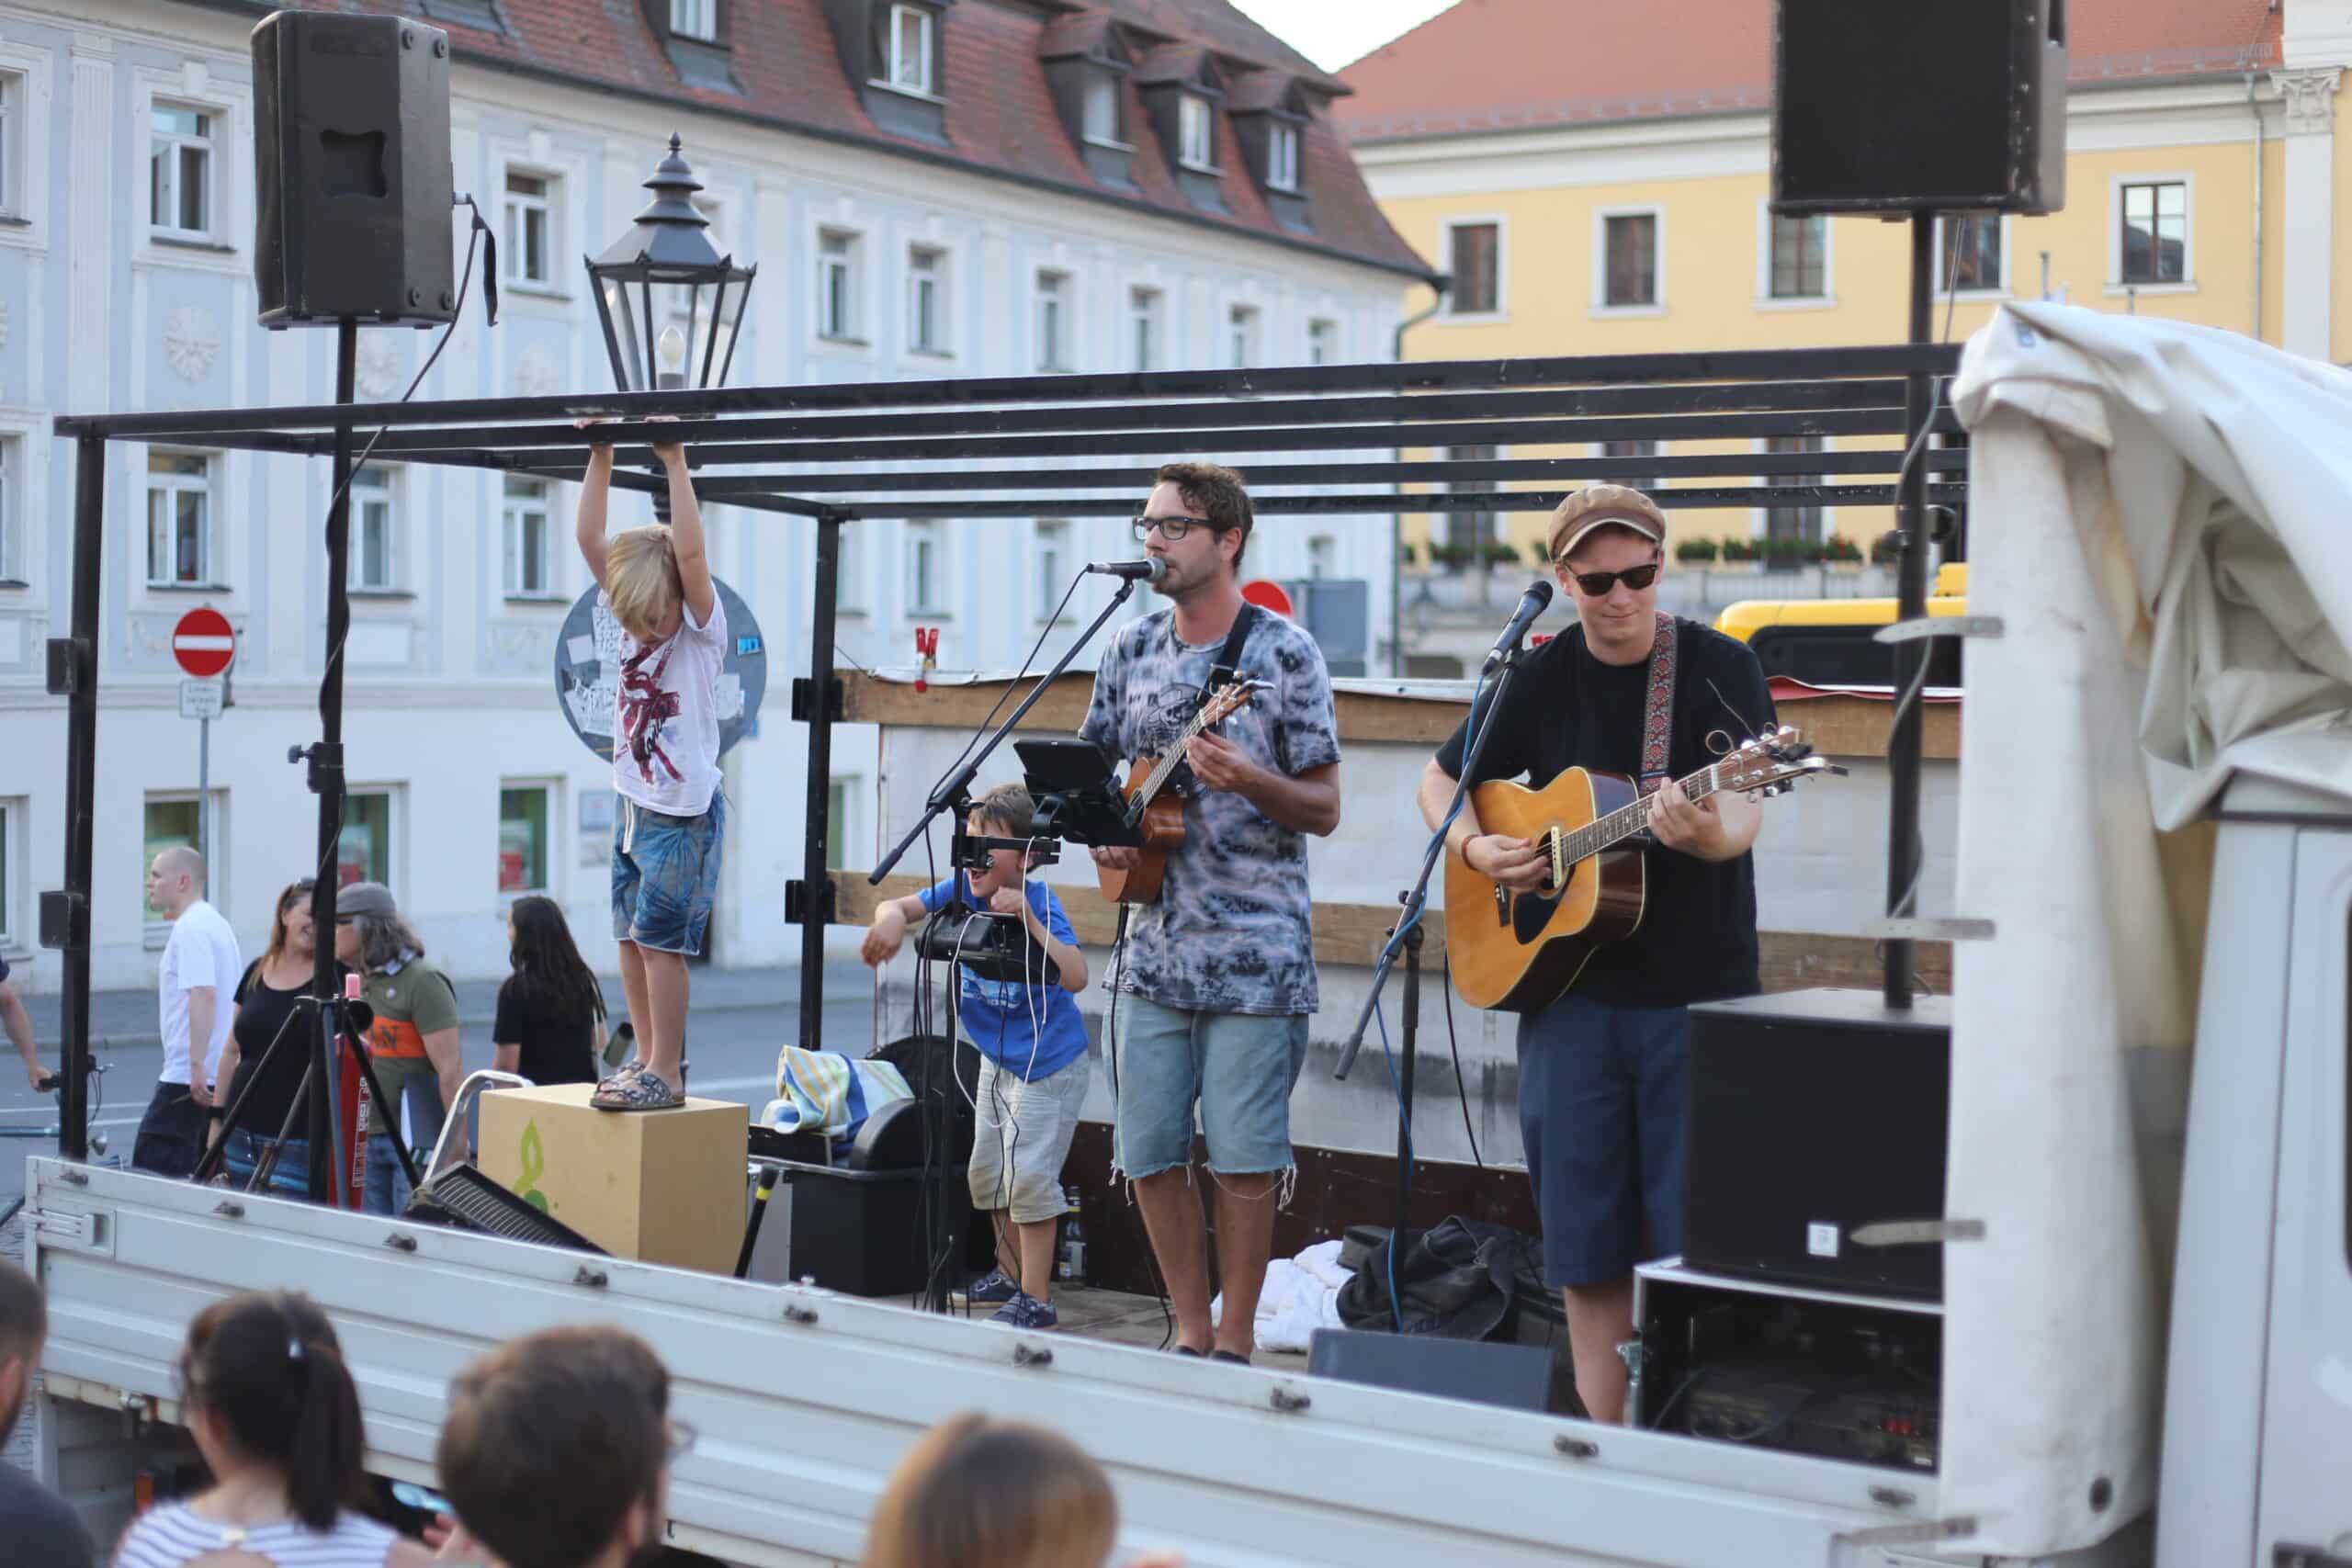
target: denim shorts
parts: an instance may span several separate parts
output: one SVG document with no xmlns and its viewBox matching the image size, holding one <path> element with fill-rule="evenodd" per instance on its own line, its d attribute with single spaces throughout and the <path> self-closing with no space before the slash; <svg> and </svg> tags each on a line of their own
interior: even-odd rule
<svg viewBox="0 0 2352 1568">
<path fill-rule="evenodd" d="M 1235 1175 L 1289 1170 L 1295 1163 L 1290 1137 L 1289 1100 L 1306 1059 L 1308 1015 L 1266 1016 L 1182 1010 L 1124 993 L 1115 998 L 1118 1017 L 1112 1066 L 1115 1108 L 1114 1166 L 1130 1180 L 1191 1163 L 1196 1102 L 1212 1172 Z"/>
<path fill-rule="evenodd" d="M 684 954 L 701 953 L 719 873 L 726 819 L 724 789 L 714 791 L 708 809 L 697 817 L 678 817 L 645 809 L 624 796 L 618 800 L 612 861 L 612 904 L 615 938 L 645 949 Z"/>
<path fill-rule="evenodd" d="M 1542 1224 L 1545 1281 L 1555 1287 L 1606 1284 L 1630 1279 L 1636 1262 L 1681 1251 L 1685 1093 L 1688 1077 L 1688 1009 L 1617 1007 L 1570 995 L 1521 1020 L 1518 1039 L 1520 1114 L 1527 1164 Z"/>
</svg>

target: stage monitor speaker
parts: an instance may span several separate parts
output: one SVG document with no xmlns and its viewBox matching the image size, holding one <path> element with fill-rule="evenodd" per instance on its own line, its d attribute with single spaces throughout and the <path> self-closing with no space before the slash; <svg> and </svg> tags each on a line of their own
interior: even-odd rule
<svg viewBox="0 0 2352 1568">
<path fill-rule="evenodd" d="M 1906 0 L 1775 0 L 1771 207 L 1781 215 L 1917 211 L 2048 213 L 2064 207 L 2067 73 L 2066 0 L 1973 0 L 1938 5 Z"/>
<path fill-rule="evenodd" d="M 254 265 L 261 322 L 267 326 L 331 325 L 344 319 L 426 326 L 451 321 L 456 305 L 447 34 L 402 17 L 282 10 L 265 18 L 253 31 L 257 209 Z"/>
<path fill-rule="evenodd" d="M 1700 1272 L 1770 1280 L 1847 1292 L 1940 1298 L 1942 1273 L 1939 1244 L 1864 1247 L 1852 1240 L 1855 1230 L 1875 1222 L 1935 1220 L 1944 1213 L 1950 1056 L 1950 998 L 1922 996 L 1908 1010 L 1888 1010 L 1876 990 L 1814 989 L 1694 1006 L 1690 1012 L 1685 1152 L 1684 1265 Z"/>
</svg>

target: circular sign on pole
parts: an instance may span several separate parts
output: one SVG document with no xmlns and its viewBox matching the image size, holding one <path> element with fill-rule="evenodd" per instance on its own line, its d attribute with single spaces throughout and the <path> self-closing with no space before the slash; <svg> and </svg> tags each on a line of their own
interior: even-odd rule
<svg viewBox="0 0 2352 1568">
<path fill-rule="evenodd" d="M 175 626 L 171 647 L 177 663 L 189 676 L 200 679 L 220 675 L 230 667 L 235 654 L 234 630 L 223 615 L 209 607 L 199 607 L 185 614 Z"/>
<path fill-rule="evenodd" d="M 600 604 L 601 591 L 593 585 L 574 603 L 558 635 L 553 671 L 559 705 L 575 735 L 601 760 L 611 761 L 616 692 L 620 676 L 622 632 L 608 609 Z M 727 640 L 717 693 L 720 753 L 755 731 L 767 678 L 763 637 L 748 605 L 726 583 L 714 579 L 714 586 L 726 616 Z"/>
<path fill-rule="evenodd" d="M 1286 618 L 1295 618 L 1293 602 L 1287 591 L 1280 584 L 1270 580 L 1258 579 L 1243 583 L 1239 591 L 1245 601 Z"/>
</svg>

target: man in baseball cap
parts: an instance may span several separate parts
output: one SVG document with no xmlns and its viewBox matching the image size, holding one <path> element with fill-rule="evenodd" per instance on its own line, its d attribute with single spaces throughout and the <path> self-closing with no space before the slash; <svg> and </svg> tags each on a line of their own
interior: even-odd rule
<svg viewBox="0 0 2352 1568">
<path fill-rule="evenodd" d="M 400 915 L 392 892 L 382 884 L 362 881 L 337 890 L 335 957 L 363 973 L 363 997 L 375 1013 L 368 1043 L 378 1077 L 398 1117 L 404 1110 L 413 1157 L 421 1158 L 437 1135 L 462 1078 L 459 1021 L 453 984 L 443 971 L 426 959 L 424 942 Z M 400 1213 L 406 1206 L 410 1186 L 390 1142 L 402 1129 L 372 1123 L 372 1106 L 363 1203 L 373 1213 Z"/>
<path fill-rule="evenodd" d="M 1546 1282 L 1564 1291 L 1578 1393 L 1594 1420 L 1621 1420 L 1627 1378 L 1614 1347 L 1632 1337 L 1632 1274 L 1636 1262 L 1679 1252 L 1689 1004 L 1760 990 L 1752 856 L 1761 809 L 1738 794 L 1717 794 L 1693 804 L 1676 783 L 1713 761 L 1708 736 L 1753 737 L 1774 719 L 1762 668 L 1746 644 L 1656 609 L 1668 524 L 1657 502 L 1632 487 L 1598 483 L 1570 493 L 1553 513 L 1548 540 L 1554 567 L 1577 623 L 1526 656 L 1498 703 L 1472 783 L 1521 778 L 1540 789 L 1572 766 L 1638 779 L 1652 802 L 1643 918 L 1630 937 L 1598 947 L 1566 993 L 1522 1013 L 1518 1038 L 1520 1111 L 1526 1161 L 1542 1220 Z M 1448 830 L 1448 847 L 1474 871 L 1511 892 L 1532 892 L 1549 884 L 1548 854 L 1533 840 L 1486 831 L 1468 803 Z M 1466 722 L 1425 768 L 1419 800 L 1431 828 L 1443 821 L 1465 760 Z M 1650 694 L 1671 694 L 1661 718 L 1652 721 Z"/>
</svg>

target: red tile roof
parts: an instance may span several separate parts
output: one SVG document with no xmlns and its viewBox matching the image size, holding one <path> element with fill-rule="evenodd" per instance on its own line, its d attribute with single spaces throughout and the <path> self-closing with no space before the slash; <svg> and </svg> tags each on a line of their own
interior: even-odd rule
<svg viewBox="0 0 2352 1568">
<path fill-rule="evenodd" d="M 448 31 L 459 60 L 538 73 L 964 167 L 1426 277 L 1431 270 L 1381 215 L 1327 108 L 1319 107 L 1302 135 L 1301 182 L 1310 200 L 1314 234 L 1297 235 L 1281 228 L 1250 176 L 1225 117 L 1216 117 L 1225 215 L 1197 209 L 1180 188 L 1129 85 L 1132 192 L 1097 180 L 1065 129 L 1047 89 L 1040 46 L 1052 22 L 1057 44 L 1070 37 L 1069 0 L 1034 6 L 968 0 L 949 6 L 943 25 L 945 148 L 877 128 L 842 68 L 820 0 L 731 0 L 728 64 L 740 93 L 683 81 L 636 0 L 499 0 L 504 32 L 465 27 L 428 0 L 303 0 L 313 8 L 418 16 Z M 1211 51 L 1227 74 L 1256 69 L 1295 75 L 1324 100 L 1348 90 L 1221 0 L 1102 0 L 1102 6 L 1130 28 L 1137 51 L 1165 41 Z M 277 7 L 265 0 L 250 0 L 256 17 Z"/>
<path fill-rule="evenodd" d="M 1449 9 L 1340 72 L 1355 96 L 1336 107 L 1342 130 L 1354 142 L 1546 126 L 1769 108 L 1773 0 L 1460 0 Z M 2281 18 L 2267 0 L 2071 0 L 2070 74 L 2077 84 L 2236 73 L 2279 64 Z M 1930 0 L 1875 0 L 1883 4 L 1926 4 Z"/>
</svg>

